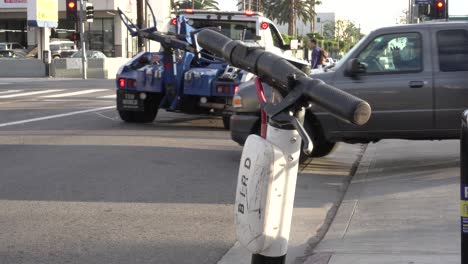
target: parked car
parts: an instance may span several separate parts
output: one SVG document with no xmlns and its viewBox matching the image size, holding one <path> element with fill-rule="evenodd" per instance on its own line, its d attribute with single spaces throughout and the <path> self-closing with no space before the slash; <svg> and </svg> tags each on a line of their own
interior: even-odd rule
<svg viewBox="0 0 468 264">
<path fill-rule="evenodd" d="M 365 126 L 356 126 L 343 122 L 313 106 L 307 113 L 304 126 L 311 136 L 314 146 L 312 157 L 327 156 L 334 148 L 336 142 L 359 143 L 374 142 L 383 139 L 416 139 L 425 140 L 458 139 L 460 135 L 460 117 L 463 110 L 468 108 L 468 84 L 466 77 L 468 73 L 468 22 L 439 22 L 433 23 L 403 25 L 378 29 L 370 33 L 351 49 L 338 63 L 312 76 L 363 99 L 372 106 L 372 116 Z M 259 133 L 259 105 L 253 82 L 240 86 L 233 99 L 235 112 L 230 121 L 232 139 L 242 145 L 249 134 Z"/>
<path fill-rule="evenodd" d="M 19 54 L 12 50 L 0 50 L 0 58 L 22 58 L 25 57 L 21 54 Z"/>
<path fill-rule="evenodd" d="M 86 50 L 86 57 L 89 58 L 106 58 L 106 55 L 100 51 L 90 50 Z M 77 51 L 71 55 L 71 58 L 81 58 L 82 56 L 82 51 Z"/>
<path fill-rule="evenodd" d="M 74 42 L 72 41 L 52 41 L 54 42 L 50 42 L 50 45 L 51 55 L 53 59 L 64 58 L 69 57 L 73 54 L 78 51 Z"/>
<path fill-rule="evenodd" d="M 15 52 L 15 54 L 18 54 L 25 55 L 27 52 L 26 48 L 19 43 L 15 42 L 0 42 L 0 50 L 10 50 Z"/>
</svg>

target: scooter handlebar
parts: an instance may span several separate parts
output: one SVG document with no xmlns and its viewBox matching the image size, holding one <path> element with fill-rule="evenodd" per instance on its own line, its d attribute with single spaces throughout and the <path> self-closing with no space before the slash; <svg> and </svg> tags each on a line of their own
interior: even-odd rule
<svg viewBox="0 0 468 264">
<path fill-rule="evenodd" d="M 369 120 L 371 113 L 371 106 L 365 101 L 344 91 L 327 84 L 321 80 L 317 79 L 312 79 L 308 77 L 304 77 L 297 80 L 298 84 L 302 89 L 305 99 L 321 107 L 338 117 L 356 125 L 363 125 Z"/>
<path fill-rule="evenodd" d="M 284 97 L 295 87 L 301 89 L 304 99 L 321 107 L 338 117 L 354 124 L 359 125 L 365 124 L 370 117 L 371 109 L 368 103 L 361 99 L 325 83 L 320 80 L 310 78 L 303 72 L 283 58 L 272 53 L 258 48 L 249 47 L 239 41 L 235 41 L 211 29 L 205 29 L 200 31 L 197 38 L 198 44 L 203 48 L 223 58 L 232 65 L 253 73 L 260 77 L 263 81 L 279 89 Z M 294 87 L 290 86 L 291 76 L 295 76 L 295 80 Z"/>
</svg>

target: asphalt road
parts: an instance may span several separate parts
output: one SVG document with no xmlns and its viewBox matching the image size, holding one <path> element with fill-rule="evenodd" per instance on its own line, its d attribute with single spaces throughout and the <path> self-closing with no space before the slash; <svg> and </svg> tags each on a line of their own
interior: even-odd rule
<svg viewBox="0 0 468 264">
<path fill-rule="evenodd" d="M 237 168 L 242 149 L 231 141 L 219 118 L 192 116 L 161 111 L 153 124 L 128 124 L 121 121 L 115 109 L 113 80 L 0 79 L 0 213 L 0 263 L 35 263 L 100 263 L 216 263 L 234 243 L 233 206 Z"/>
</svg>

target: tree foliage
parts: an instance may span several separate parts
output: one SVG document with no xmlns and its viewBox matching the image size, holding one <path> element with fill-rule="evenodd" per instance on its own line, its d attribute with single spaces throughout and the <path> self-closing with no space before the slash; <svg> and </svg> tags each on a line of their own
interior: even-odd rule
<svg viewBox="0 0 468 264">
<path fill-rule="evenodd" d="M 173 10 L 180 9 L 194 8 L 194 9 L 215 10 L 219 10 L 218 3 L 216 0 L 193 0 L 195 2 L 192 2 L 192 0 L 182 0 L 177 1 L 175 0 L 171 0 L 171 6 Z"/>
<path fill-rule="evenodd" d="M 317 4 L 318 5 L 322 4 L 322 1 L 318 0 L 306 0 L 309 1 L 310 7 L 309 12 L 310 30 L 312 32 L 316 31 L 315 30 L 316 16 L 315 8 Z"/>
<path fill-rule="evenodd" d="M 281 25 L 288 23 L 288 35 L 296 35 L 296 23 L 297 19 L 298 19 L 304 22 L 310 21 L 311 8 L 310 1 L 304 0 L 263 0 L 263 12 L 267 17 L 274 18 L 277 23 Z"/>
<path fill-rule="evenodd" d="M 335 24 L 335 35 L 338 40 L 350 43 L 355 43 L 362 37 L 360 32 L 360 28 L 358 28 L 355 24 L 348 20 L 337 20 Z"/>
<path fill-rule="evenodd" d="M 261 0 L 239 0 L 237 1 L 237 5 L 240 9 L 241 10 L 250 10 L 255 11 L 262 12 L 262 7 L 263 1 Z"/>
<path fill-rule="evenodd" d="M 331 23 L 324 24 L 323 34 L 317 33 L 311 33 L 307 34 L 307 39 L 311 39 L 314 38 L 318 41 L 318 45 L 326 50 L 333 56 L 337 56 L 346 52 L 360 40 L 363 36 L 360 32 L 360 28 L 350 21 L 346 20 L 338 20 L 335 24 Z"/>
</svg>

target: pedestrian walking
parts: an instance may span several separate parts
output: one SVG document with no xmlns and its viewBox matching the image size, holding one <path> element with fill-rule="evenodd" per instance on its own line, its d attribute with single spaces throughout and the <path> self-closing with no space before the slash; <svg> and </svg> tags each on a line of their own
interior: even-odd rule
<svg viewBox="0 0 468 264">
<path fill-rule="evenodd" d="M 323 52 L 322 49 L 317 46 L 317 40 L 314 38 L 310 40 L 310 47 L 312 51 L 311 62 L 311 68 L 313 69 L 317 69 L 321 67 L 323 62 L 322 61 Z"/>
</svg>

